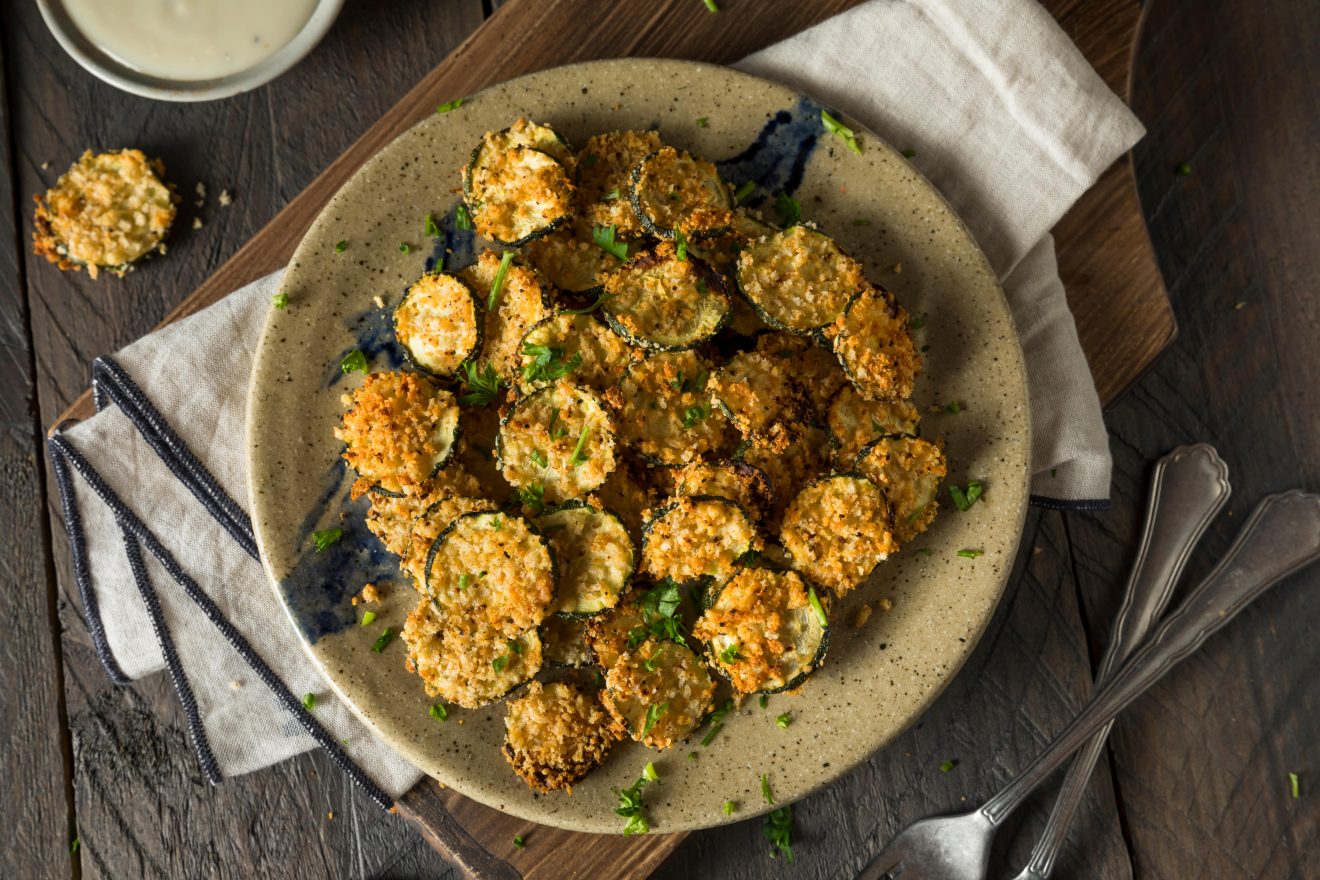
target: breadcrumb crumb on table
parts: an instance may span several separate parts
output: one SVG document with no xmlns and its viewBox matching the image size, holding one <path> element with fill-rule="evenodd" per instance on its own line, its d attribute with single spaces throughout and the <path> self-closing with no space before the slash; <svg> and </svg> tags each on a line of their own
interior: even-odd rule
<svg viewBox="0 0 1320 880">
<path fill-rule="evenodd" d="M 852 622 L 853 627 L 859 629 L 864 627 L 869 620 L 872 614 L 872 607 L 868 604 L 863 604 L 855 611 Z"/>
</svg>

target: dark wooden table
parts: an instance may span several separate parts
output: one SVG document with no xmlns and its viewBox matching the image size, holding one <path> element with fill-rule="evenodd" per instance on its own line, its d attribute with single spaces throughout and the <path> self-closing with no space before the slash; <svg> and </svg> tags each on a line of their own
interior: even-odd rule
<svg viewBox="0 0 1320 880">
<path fill-rule="evenodd" d="M 0 535 L 0 617 L 9 627 L 0 645 L 0 812 L 2 876 L 211 877 L 442 876 L 451 870 L 409 827 L 371 806 L 326 760 L 312 754 L 212 789 L 197 770 L 172 691 L 162 676 L 117 689 L 101 673 L 76 607 L 58 507 L 40 441 L 43 427 L 85 389 L 91 359 L 128 343 L 154 325 L 492 10 L 482 0 L 351 2 L 321 48 L 287 76 L 246 96 L 202 105 L 165 105 L 120 94 L 92 79 L 60 51 L 28 1 L 3 0 L 3 140 L 0 144 Z M 985 796 L 1057 731 L 1088 693 L 1092 666 L 1104 645 L 1140 517 L 1148 463 L 1178 443 L 1208 439 L 1231 466 L 1236 494 L 1189 567 L 1191 577 L 1204 573 L 1261 494 L 1294 486 L 1320 489 L 1320 94 L 1320 7 L 1311 0 L 1151 0 L 1136 65 L 1133 105 L 1151 132 L 1135 151 L 1143 207 L 1182 331 L 1172 348 L 1107 414 L 1115 460 L 1114 509 L 1096 514 L 1031 513 L 1009 595 L 972 661 L 925 719 L 882 755 L 799 806 L 795 864 L 769 863 L 757 821 L 691 836 L 658 874 L 664 877 L 844 877 L 901 823 Z M 1320 569 L 1279 586 L 1122 717 L 1059 876 L 1100 877 L 1313 878 L 1320 841 L 1320 632 Z M 162 155 L 186 195 L 199 180 L 210 190 L 201 209 L 187 199 L 170 257 L 120 283 L 61 274 L 29 255 L 30 201 L 84 148 L 126 145 Z M 1049 805 L 1042 797 L 1029 803 L 1002 838 L 999 853 L 1019 864 Z M 728 1 L 724 15 L 753 14 L 756 5 Z M 1301 798 L 1289 794 L 1289 771 L 1301 776 Z M 236 196 L 229 208 L 215 201 L 222 187 Z M 991 730 L 995 747 L 977 744 Z"/>
</svg>

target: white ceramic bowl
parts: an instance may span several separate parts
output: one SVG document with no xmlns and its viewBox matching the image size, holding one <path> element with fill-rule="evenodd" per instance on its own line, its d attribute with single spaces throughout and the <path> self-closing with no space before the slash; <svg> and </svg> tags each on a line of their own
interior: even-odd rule
<svg viewBox="0 0 1320 880">
<path fill-rule="evenodd" d="M 266 83 L 285 72 L 309 53 L 326 34 L 342 8 L 343 0 L 320 0 L 302 29 L 283 47 L 257 64 L 243 71 L 223 77 L 186 81 L 148 75 L 125 65 L 98 48 L 77 27 L 60 0 L 38 0 L 38 6 L 46 24 L 62 47 L 84 68 L 100 79 L 124 91 L 158 100 L 188 102 L 220 99 L 251 90 Z"/>
</svg>

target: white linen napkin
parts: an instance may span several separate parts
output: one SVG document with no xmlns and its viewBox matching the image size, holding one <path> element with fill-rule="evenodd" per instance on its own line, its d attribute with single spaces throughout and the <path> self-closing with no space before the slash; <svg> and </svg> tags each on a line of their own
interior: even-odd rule
<svg viewBox="0 0 1320 880">
<path fill-rule="evenodd" d="M 895 144 L 916 149 L 914 161 L 960 211 L 1004 282 L 1025 350 L 1035 431 L 1032 492 L 1036 501 L 1100 505 L 1109 497 L 1110 457 L 1098 399 L 1064 298 L 1048 230 L 1107 167 L 1142 135 L 1143 129 L 1035 0 L 873 0 L 746 59 L 737 67 L 797 87 L 863 122 Z M 180 694 L 196 704 L 194 740 L 207 742 L 220 776 L 250 772 L 317 745 L 289 696 L 317 695 L 311 715 L 325 728 L 319 742 L 344 751 L 384 792 L 397 797 L 421 776 L 340 705 L 298 643 L 259 565 L 199 501 L 117 406 L 63 431 L 62 442 L 83 460 L 65 509 L 85 538 L 85 591 L 101 614 L 89 613 L 89 626 L 109 669 L 134 679 L 166 668 L 169 653 L 186 680 Z M 276 273 L 235 292 L 218 304 L 126 347 L 113 358 L 230 498 L 246 508 L 245 399 L 252 356 L 282 273 Z M 145 575 L 154 587 L 166 640 L 162 649 L 125 545 L 122 525 L 135 520 L 159 542 L 146 556 Z M 153 554 L 165 551 L 235 630 L 218 629 Z M 283 683 L 283 695 L 264 684 L 253 663 L 263 662 Z M 128 509 L 112 511 L 111 493 Z"/>
</svg>

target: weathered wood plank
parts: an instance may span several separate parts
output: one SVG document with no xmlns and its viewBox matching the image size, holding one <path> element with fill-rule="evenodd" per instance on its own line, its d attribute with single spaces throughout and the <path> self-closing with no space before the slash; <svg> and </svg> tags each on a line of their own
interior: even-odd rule
<svg viewBox="0 0 1320 880">
<path fill-rule="evenodd" d="M 1314 85 L 1320 72 L 1320 7 L 1279 0 L 1250 4 L 1155 1 L 1138 57 L 1133 103 L 1151 131 L 1135 153 L 1143 204 L 1182 333 L 1170 350 L 1108 415 L 1116 461 L 1114 511 L 1071 520 L 1080 586 L 1093 639 L 1103 639 L 1119 596 L 1111 557 L 1130 543 L 1139 524 L 1145 463 L 1177 443 L 1203 439 L 1215 444 L 1230 467 L 1236 495 L 1191 562 L 1189 580 L 1205 573 L 1262 494 L 1299 486 L 1320 489 L 1320 229 L 1310 220 L 1320 211 L 1320 105 Z M 1142 877 L 1295 878 L 1314 876 L 1320 829 L 1315 743 L 1320 742 L 1320 571 L 1312 568 L 1276 587 L 1124 715 L 1112 743 L 1112 757 L 1137 871 Z M 1291 798 L 1288 772 L 1301 775 L 1301 799 Z M 1184 160 L 1192 165 L 1189 176 L 1174 173 Z"/>
<path fill-rule="evenodd" d="M 6 745 L 0 758 L 0 826 L 6 830 L 6 844 L 0 848 L 0 876 L 41 878 L 69 875 L 72 807 L 66 785 L 68 734 L 63 728 L 58 636 L 54 623 L 54 576 L 48 566 L 49 544 L 44 518 L 34 514 L 41 509 L 44 490 L 39 455 L 42 434 L 35 404 L 33 359 L 23 285 L 23 262 L 14 211 L 19 206 L 12 184 L 11 121 L 7 106 L 0 104 L 0 373 L 5 379 L 0 384 L 0 529 L 6 548 L 0 559 L 0 619 L 9 623 L 0 647 L 0 738 Z M 0 96 L 7 95 L 4 66 L 0 63 Z"/>
</svg>

